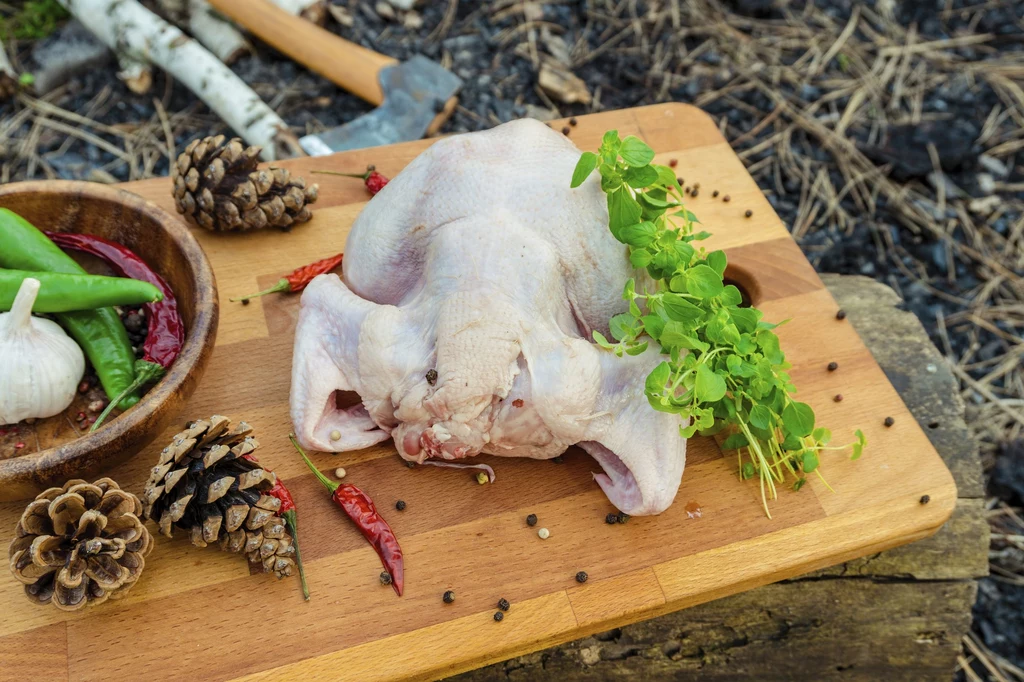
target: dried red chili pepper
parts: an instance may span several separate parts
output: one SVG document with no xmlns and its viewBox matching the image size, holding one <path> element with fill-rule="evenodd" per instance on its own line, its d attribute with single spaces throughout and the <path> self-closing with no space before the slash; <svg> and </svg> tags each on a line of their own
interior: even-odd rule
<svg viewBox="0 0 1024 682">
<path fill-rule="evenodd" d="M 323 170 L 313 170 L 312 173 L 324 174 L 355 178 L 362 179 L 371 196 L 378 194 L 390 181 L 387 177 L 375 170 L 375 166 L 368 166 L 367 171 L 362 174 L 354 174 Z"/>
<path fill-rule="evenodd" d="M 284 519 L 286 526 L 294 541 L 296 563 L 298 565 L 301 584 L 304 599 L 308 601 L 310 596 L 302 562 L 298 539 L 296 507 L 293 498 L 281 478 L 277 476 L 274 484 L 267 494 L 280 500 L 279 515 Z M 242 458 L 259 465 L 257 458 L 250 453 Z M 272 471 L 261 463 L 260 467 L 267 471 Z"/>
<path fill-rule="evenodd" d="M 402 551 L 394 534 L 389 525 L 377 511 L 371 499 L 356 486 L 349 484 L 340 484 L 330 480 L 315 467 L 295 438 L 293 433 L 289 437 L 293 445 L 302 457 L 308 467 L 318 479 L 332 494 L 332 499 L 355 524 L 378 554 L 384 567 L 392 578 L 392 585 L 398 596 L 402 595 L 404 579 L 404 564 Z"/>
<path fill-rule="evenodd" d="M 170 367 L 180 352 L 184 341 L 184 329 L 174 294 L 167 282 L 155 272 L 136 254 L 121 244 L 88 234 L 46 232 L 47 236 L 61 248 L 75 250 L 95 256 L 105 261 L 117 275 L 151 283 L 163 293 L 163 301 L 144 304 L 149 323 L 147 337 L 143 345 L 144 354 L 143 359 L 160 365 L 166 369 Z"/>
<path fill-rule="evenodd" d="M 343 259 L 343 253 L 317 261 L 308 265 L 300 267 L 281 279 L 273 286 L 263 291 L 250 295 L 229 299 L 233 302 L 243 301 L 273 293 L 282 293 L 287 292 L 294 293 L 301 292 L 317 276 L 328 273 L 340 265 Z"/>
</svg>

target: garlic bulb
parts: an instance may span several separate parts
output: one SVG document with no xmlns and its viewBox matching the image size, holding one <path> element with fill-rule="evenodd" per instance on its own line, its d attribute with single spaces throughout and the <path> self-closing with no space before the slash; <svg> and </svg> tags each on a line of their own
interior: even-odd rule
<svg viewBox="0 0 1024 682">
<path fill-rule="evenodd" d="M 40 287 L 40 281 L 27 277 L 22 283 L 10 312 L 0 314 L 0 425 L 16 423 L 27 418 L 44 418 L 58 414 L 71 404 L 85 369 L 83 352 L 58 324 L 46 319 L 32 317 L 31 311 Z"/>
</svg>

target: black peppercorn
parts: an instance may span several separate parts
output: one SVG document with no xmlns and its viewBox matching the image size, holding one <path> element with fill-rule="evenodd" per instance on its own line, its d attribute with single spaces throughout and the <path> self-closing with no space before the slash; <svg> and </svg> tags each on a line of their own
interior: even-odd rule
<svg viewBox="0 0 1024 682">
<path fill-rule="evenodd" d="M 406 502 L 403 500 L 398 500 L 395 505 L 397 510 L 400 511 L 404 511 L 406 508 Z"/>
<path fill-rule="evenodd" d="M 453 603 L 455 599 L 455 595 L 454 591 L 449 590 L 444 593 L 442 598 L 444 603 L 449 604 Z"/>
<path fill-rule="evenodd" d="M 367 172 L 372 172 L 376 170 L 376 169 L 375 165 L 371 164 L 367 166 Z"/>
<path fill-rule="evenodd" d="M 532 527 L 537 524 L 537 516 L 534 514 L 529 514 L 526 518 L 527 525 Z"/>
<path fill-rule="evenodd" d="M 731 200 L 730 195 L 725 195 L 723 198 L 723 202 L 728 202 Z"/>
<path fill-rule="evenodd" d="M 699 191 L 697 187 L 695 186 L 691 193 L 691 197 L 695 198 L 698 197 Z"/>
<path fill-rule="evenodd" d="M 502 611 L 508 611 L 510 608 L 510 604 L 508 600 L 504 598 L 500 598 L 496 606 Z"/>
<path fill-rule="evenodd" d="M 571 117 L 569 120 L 569 124 L 572 126 L 576 126 L 578 122 L 576 117 Z"/>
<path fill-rule="evenodd" d="M 619 512 L 616 517 L 618 523 L 622 524 L 626 523 L 629 519 L 629 515 L 623 512 Z"/>
<path fill-rule="evenodd" d="M 670 159 L 668 165 L 673 168 L 675 168 L 676 167 L 678 163 L 677 159 L 673 158 L 674 159 Z"/>
<path fill-rule="evenodd" d="M 677 177 L 676 180 L 679 185 L 682 186 L 684 185 L 684 179 L 681 177 Z"/>
<path fill-rule="evenodd" d="M 415 468 L 415 462 L 411 461 L 405 461 L 405 463 L 406 467 L 410 469 Z"/>
<path fill-rule="evenodd" d="M 828 371 L 833 372 L 831 371 L 836 371 L 838 368 L 838 363 L 834 361 L 828 363 L 827 368 Z"/>
<path fill-rule="evenodd" d="M 425 378 L 428 384 L 432 386 L 436 384 L 438 376 L 436 369 L 431 369 L 426 372 Z"/>
<path fill-rule="evenodd" d="M 578 583 L 585 583 L 589 577 L 585 571 L 580 571 L 576 574 L 575 578 Z"/>
<path fill-rule="evenodd" d="M 503 620 L 504 616 L 504 614 L 500 611 L 498 611 L 494 613 L 493 619 L 497 622 L 499 622 Z"/>
<path fill-rule="evenodd" d="M 930 495 L 926 494 L 919 499 L 920 504 L 924 505 L 929 503 L 930 501 Z"/>
<path fill-rule="evenodd" d="M 564 135 L 568 136 L 570 132 L 570 127 L 565 125 L 562 129 L 563 136 Z"/>
<path fill-rule="evenodd" d="M 753 214 L 752 210 L 749 209 L 745 211 L 744 215 L 746 218 L 750 218 Z"/>
<path fill-rule="evenodd" d="M 241 300 L 242 305 L 246 306 L 250 304 L 250 299 L 245 298 Z"/>
<path fill-rule="evenodd" d="M 719 195 L 719 191 L 717 190 L 713 190 L 712 195 L 713 198 L 717 198 Z"/>
<path fill-rule="evenodd" d="M 887 416 L 884 420 L 884 426 L 889 427 L 893 426 L 895 422 L 894 418 L 890 416 Z"/>
<path fill-rule="evenodd" d="M 847 314 L 845 310 L 839 309 L 841 310 L 838 310 L 835 316 L 837 320 L 843 320 L 846 318 Z"/>
<path fill-rule="evenodd" d="M 610 525 L 617 523 L 617 514 L 613 513 L 608 513 L 605 518 L 606 523 Z"/>
<path fill-rule="evenodd" d="M 834 402 L 841 402 L 843 399 L 843 395 L 841 394 L 836 394 L 834 397 Z"/>
<path fill-rule="evenodd" d="M 384 571 L 379 575 L 380 583 L 385 586 L 391 585 L 392 581 L 392 577 L 389 572 Z"/>
</svg>

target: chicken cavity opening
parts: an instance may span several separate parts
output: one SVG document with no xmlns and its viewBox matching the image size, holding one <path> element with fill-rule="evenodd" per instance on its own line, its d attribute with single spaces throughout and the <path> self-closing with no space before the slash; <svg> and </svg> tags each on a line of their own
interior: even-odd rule
<svg viewBox="0 0 1024 682">
<path fill-rule="evenodd" d="M 355 391 L 339 390 L 332 391 L 325 403 L 323 411 L 313 433 L 314 438 L 328 446 L 331 451 L 341 451 L 359 449 L 370 446 L 388 439 L 391 435 L 380 428 L 371 418 L 360 397 Z"/>
<path fill-rule="evenodd" d="M 594 458 L 601 467 L 605 473 L 593 474 L 595 480 L 612 503 L 621 510 L 630 510 L 642 506 L 642 496 L 635 477 L 623 461 L 612 451 L 603 445 L 595 441 L 578 442 L 578 445 Z"/>
</svg>

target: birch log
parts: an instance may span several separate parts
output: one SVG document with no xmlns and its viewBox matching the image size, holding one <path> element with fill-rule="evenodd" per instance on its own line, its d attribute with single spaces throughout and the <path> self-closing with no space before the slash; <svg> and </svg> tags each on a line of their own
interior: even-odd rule
<svg viewBox="0 0 1024 682">
<path fill-rule="evenodd" d="M 149 63 L 120 52 L 117 56 L 119 66 L 118 77 L 134 94 L 146 94 L 152 86 L 152 72 Z"/>
<path fill-rule="evenodd" d="M 293 15 L 300 16 L 316 24 L 323 24 L 326 17 L 326 4 L 325 0 L 270 0 L 276 5 Z"/>
<path fill-rule="evenodd" d="M 140 5 L 136 0 L 57 0 L 109 47 L 138 60 L 148 60 L 165 70 L 199 97 L 249 144 L 262 147 L 265 161 L 301 155 L 297 140 L 283 120 L 260 99 L 258 95 L 225 65 L 197 42 Z"/>
<path fill-rule="evenodd" d="M 249 51 L 249 46 L 241 32 L 230 22 L 214 11 L 206 0 L 189 0 L 188 7 L 188 22 L 187 26 L 189 33 L 226 64 L 232 63 Z"/>
<path fill-rule="evenodd" d="M 8 57 L 2 42 L 0 42 L 0 100 L 6 99 L 12 96 L 17 92 L 18 86 L 18 75 L 14 69 Z"/>
</svg>

